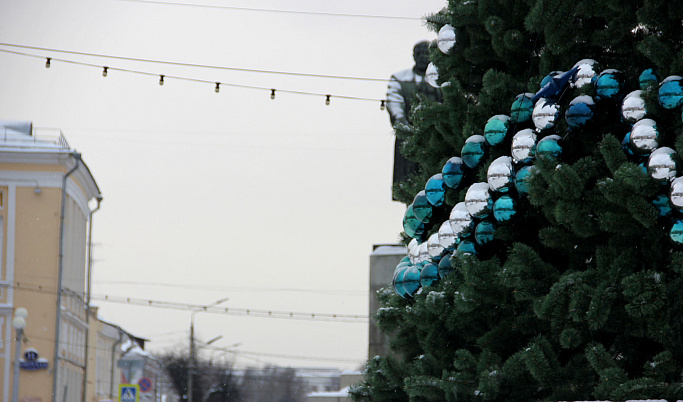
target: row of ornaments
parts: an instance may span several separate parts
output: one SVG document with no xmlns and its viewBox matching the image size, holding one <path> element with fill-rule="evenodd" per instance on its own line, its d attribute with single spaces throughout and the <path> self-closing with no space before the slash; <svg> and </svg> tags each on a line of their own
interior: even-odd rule
<svg viewBox="0 0 683 402">
<path fill-rule="evenodd" d="M 502 144 L 510 128 L 510 121 L 523 122 L 531 117 L 537 130 L 524 129 L 514 135 L 512 142 L 511 157 L 500 157 L 491 164 L 487 176 L 488 183 L 476 183 L 468 189 L 466 201 L 454 206 L 448 221 L 442 223 L 438 233 L 434 233 L 424 245 L 432 244 L 430 257 L 425 260 L 407 257 L 394 272 L 394 289 L 403 296 L 410 296 L 411 291 L 439 278 L 438 272 L 448 272 L 451 264 L 442 262 L 440 270 L 436 268 L 445 250 L 454 255 L 476 254 L 476 244 L 482 246 L 494 237 L 495 223 L 487 219 L 476 223 L 472 218 L 484 218 L 492 211 L 497 222 L 506 222 L 515 216 L 515 200 L 508 194 L 503 194 L 494 203 L 488 191 L 504 193 L 513 186 L 521 196 L 526 194 L 526 180 L 533 171 L 533 166 L 527 166 L 536 156 L 558 158 L 562 150 L 560 136 L 548 135 L 536 144 L 536 136 L 552 127 L 560 111 L 553 100 L 541 98 L 533 105 L 533 94 L 520 94 L 513 103 L 511 116 L 497 115 L 488 120 L 482 136 L 472 136 L 466 142 L 460 157 L 453 157 L 445 165 L 441 174 L 434 175 L 409 207 L 404 218 L 404 229 L 413 239 L 410 244 L 416 244 L 431 216 L 431 208 L 443 205 L 445 187 L 457 188 L 465 171 L 463 165 L 471 169 L 476 167 L 483 158 L 486 147 Z M 626 136 L 628 154 L 649 155 L 647 170 L 655 180 L 673 180 L 667 199 L 658 198 L 654 202 L 663 216 L 674 208 L 683 210 L 683 178 L 675 178 L 677 170 L 673 155 L 674 151 L 669 148 L 656 148 L 658 135 L 655 121 L 643 118 L 647 115 L 641 89 L 628 94 L 622 101 L 622 119 L 634 127 Z M 594 102 L 590 96 L 580 96 L 571 101 L 565 116 L 569 127 L 578 127 L 592 119 Z M 680 76 L 671 76 L 659 85 L 659 101 L 663 108 L 670 109 L 680 107 L 683 101 Z M 675 220 L 668 235 L 676 243 L 683 244 L 683 220 Z M 647 89 L 655 76 L 652 70 L 645 70 L 640 77 L 640 87 Z M 584 60 L 576 66 L 587 66 L 591 72 L 597 63 Z M 604 71 L 600 76 L 619 77 L 619 73 L 612 69 L 607 75 Z M 584 73 L 575 75 L 584 80 L 591 75 L 583 67 Z M 412 286 L 402 286 L 404 274 L 410 269 L 406 279 Z M 600 82 L 599 76 L 593 75 L 592 83 Z M 547 110 L 550 105 L 554 109 L 551 115 Z M 423 277 L 422 282 L 414 280 L 419 276 Z M 426 270 L 422 269 L 428 264 L 432 265 Z"/>
</svg>

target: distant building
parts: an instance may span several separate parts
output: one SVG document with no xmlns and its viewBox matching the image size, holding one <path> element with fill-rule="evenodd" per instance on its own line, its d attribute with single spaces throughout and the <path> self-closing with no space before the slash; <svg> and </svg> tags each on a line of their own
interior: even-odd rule
<svg viewBox="0 0 683 402">
<path fill-rule="evenodd" d="M 370 315 L 369 330 L 368 359 L 370 359 L 377 355 L 386 355 L 388 351 L 388 338 L 377 326 L 373 318 L 379 309 L 379 301 L 377 295 L 377 291 L 383 288 L 391 288 L 394 271 L 401 259 L 405 257 L 407 252 L 405 247 L 401 245 L 375 245 L 370 256 L 369 301 L 369 317 Z"/>
<path fill-rule="evenodd" d="M 12 395 L 16 337 L 12 322 L 16 309 L 21 306 L 29 311 L 24 332 L 26 340 L 20 346 L 19 401 L 85 402 L 117 399 L 117 387 L 121 371 L 111 364 L 121 355 L 116 348 L 128 335 L 118 327 L 98 321 L 95 313 L 88 314 L 89 291 L 87 282 L 89 233 L 92 214 L 101 201 L 100 191 L 94 178 L 79 154 L 70 148 L 60 131 L 37 133 L 30 122 L 0 121 L 0 402 L 9 402 Z"/>
</svg>

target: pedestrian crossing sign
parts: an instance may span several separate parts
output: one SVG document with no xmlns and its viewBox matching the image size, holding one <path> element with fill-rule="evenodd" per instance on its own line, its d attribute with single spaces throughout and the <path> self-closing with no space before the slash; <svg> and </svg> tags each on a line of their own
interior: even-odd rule
<svg viewBox="0 0 683 402">
<path fill-rule="evenodd" d="M 140 394 L 139 387 L 138 385 L 130 384 L 120 384 L 119 389 L 119 397 L 118 402 L 139 402 L 139 398 Z"/>
</svg>

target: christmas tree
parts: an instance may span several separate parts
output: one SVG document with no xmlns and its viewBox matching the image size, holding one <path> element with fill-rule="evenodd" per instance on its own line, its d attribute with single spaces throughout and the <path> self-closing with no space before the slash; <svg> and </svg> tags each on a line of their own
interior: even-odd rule
<svg viewBox="0 0 683 402">
<path fill-rule="evenodd" d="M 405 138 L 404 154 L 421 164 L 421 172 L 395 188 L 394 195 L 408 206 L 403 222 L 409 254 L 396 268 L 394 282 L 380 292 L 381 307 L 374 318 L 391 339 L 391 354 L 368 360 L 364 381 L 351 390 L 355 400 L 400 401 L 484 401 L 619 400 L 653 398 L 683 399 L 683 172 L 680 156 L 683 151 L 683 78 L 683 3 L 679 0 L 576 0 L 451 0 L 445 9 L 426 19 L 440 37 L 431 45 L 429 79 L 443 91 L 443 102 L 422 101 L 412 112 L 413 126 L 398 127 L 396 134 Z"/>
</svg>

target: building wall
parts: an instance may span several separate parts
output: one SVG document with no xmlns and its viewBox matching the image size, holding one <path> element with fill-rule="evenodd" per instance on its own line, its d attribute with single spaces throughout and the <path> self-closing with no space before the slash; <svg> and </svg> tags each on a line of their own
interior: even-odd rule
<svg viewBox="0 0 683 402">
<path fill-rule="evenodd" d="M 379 308 L 379 301 L 377 297 L 377 291 L 382 288 L 391 286 L 394 270 L 402 258 L 406 256 L 406 247 L 395 245 L 384 245 L 375 247 L 370 257 L 369 299 L 369 313 L 370 317 L 369 330 L 368 359 L 378 355 L 385 355 L 388 350 L 388 337 L 380 331 L 372 317 L 375 315 Z"/>
</svg>

